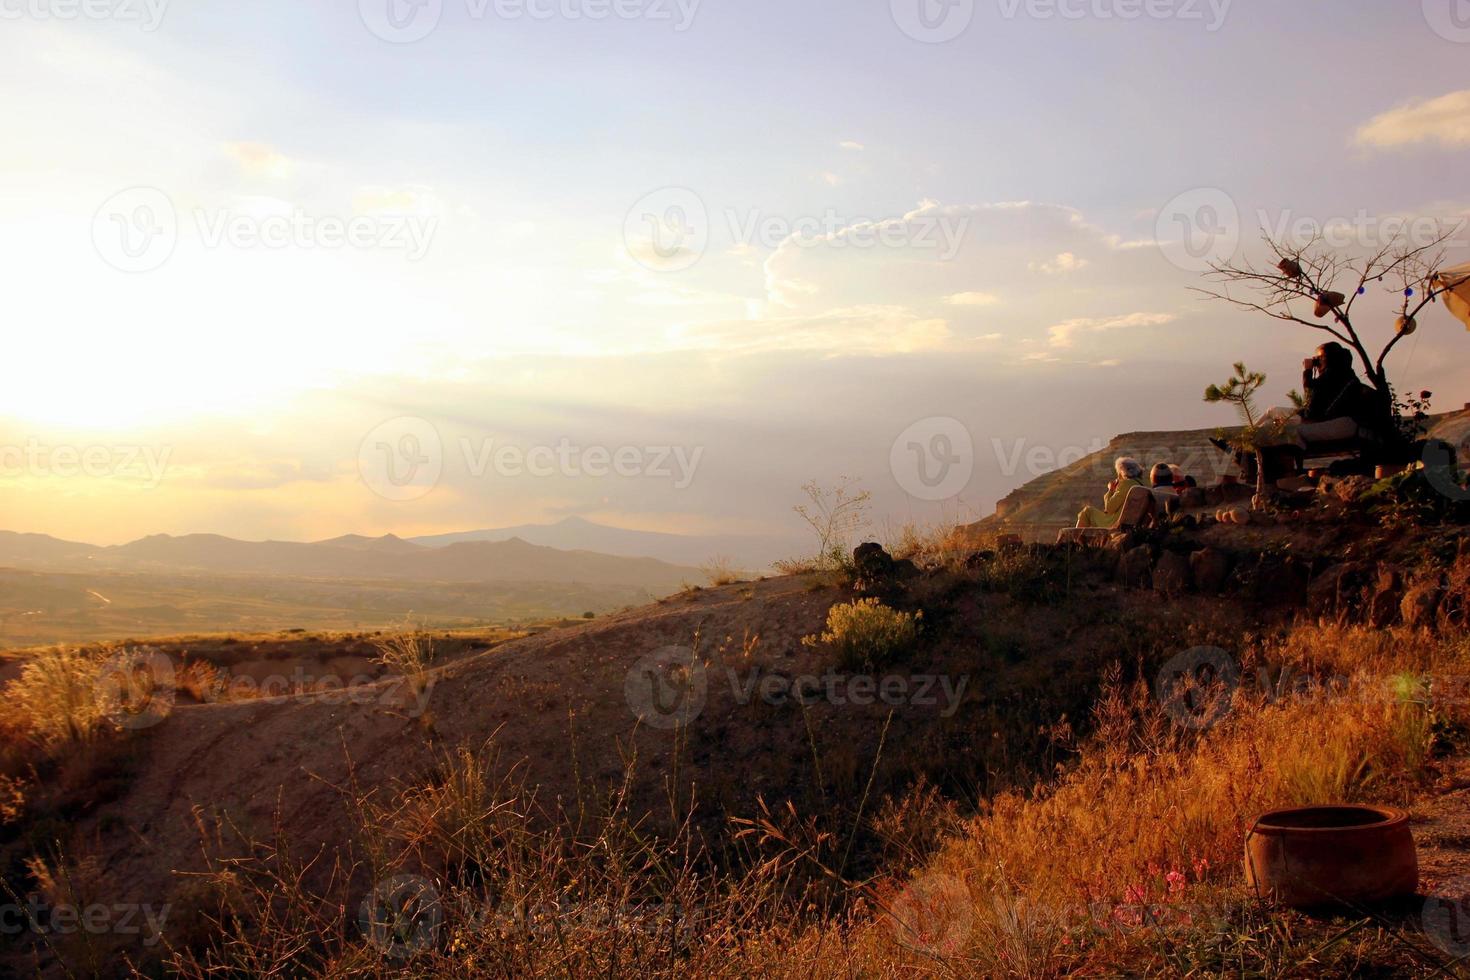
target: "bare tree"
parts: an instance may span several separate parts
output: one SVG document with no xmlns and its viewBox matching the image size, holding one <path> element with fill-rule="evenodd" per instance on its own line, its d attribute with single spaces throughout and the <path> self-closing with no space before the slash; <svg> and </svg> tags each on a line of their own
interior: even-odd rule
<svg viewBox="0 0 1470 980">
<path fill-rule="evenodd" d="M 1327 245 L 1320 234 L 1301 246 L 1267 235 L 1264 240 L 1276 260 L 1274 267 L 1258 266 L 1247 260 L 1214 265 L 1207 277 L 1217 288 L 1195 290 L 1208 297 L 1323 332 L 1352 349 L 1363 366 L 1367 381 L 1378 391 L 1384 423 L 1390 422 L 1395 414 L 1394 394 L 1385 366 L 1391 351 L 1417 328 L 1417 316 L 1446 291 L 1444 284 L 1436 284 L 1434 274 L 1443 264 L 1444 247 L 1455 232 L 1450 229 L 1426 245 L 1414 246 L 1400 236 L 1367 258 L 1354 260 Z M 1400 311 L 1391 336 L 1373 353 L 1380 341 L 1370 340 L 1354 321 L 1354 307 L 1375 283 L 1386 282 L 1401 290 Z"/>
</svg>

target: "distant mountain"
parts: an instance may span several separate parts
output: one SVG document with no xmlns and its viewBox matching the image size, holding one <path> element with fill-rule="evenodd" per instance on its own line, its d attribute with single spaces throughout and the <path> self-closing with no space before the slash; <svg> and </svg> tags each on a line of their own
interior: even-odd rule
<svg viewBox="0 0 1470 980">
<path fill-rule="evenodd" d="M 728 558 L 735 567 L 751 571 L 762 571 L 778 560 L 789 557 L 801 548 L 798 542 L 772 537 L 730 535 L 726 536 L 691 536 L 614 528 L 577 517 L 570 517 L 556 523 L 480 530 L 411 538 L 413 543 L 436 548 L 468 542 L 498 542 L 517 538 L 532 544 L 561 549 L 583 549 L 616 556 L 653 558 L 672 563 L 698 566 L 718 557 Z"/>
<path fill-rule="evenodd" d="M 628 587 L 665 595 L 704 578 L 698 569 L 645 558 L 635 558 L 539 546 L 517 539 L 495 542 L 470 542 L 431 548 L 390 535 L 374 539 L 353 535 L 314 543 L 242 541 L 214 534 L 154 535 L 124 545 L 104 547 L 66 542 L 45 536 L 0 532 L 0 565 L 51 570 L 92 570 L 242 574 L 278 577 L 461 583 L 554 583 Z"/>
<path fill-rule="evenodd" d="M 49 565 L 54 563 L 81 560 L 103 549 L 93 545 L 66 541 L 42 534 L 0 531 L 0 563 L 15 563 L 29 565 Z"/>
</svg>

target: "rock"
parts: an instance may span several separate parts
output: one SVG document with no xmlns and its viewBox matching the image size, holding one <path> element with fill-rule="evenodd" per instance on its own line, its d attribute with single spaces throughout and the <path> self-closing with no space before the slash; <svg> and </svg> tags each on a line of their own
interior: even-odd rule
<svg viewBox="0 0 1470 980">
<path fill-rule="evenodd" d="M 1343 562 L 1329 567 L 1312 579 L 1308 586 L 1308 600 L 1314 607 L 1336 611 L 1343 602 L 1348 601 L 1362 590 L 1364 570 L 1362 564 L 1355 562 Z"/>
<path fill-rule="evenodd" d="M 1415 629 L 1435 626 L 1439 608 L 1445 592 L 1438 582 L 1426 582 L 1413 587 L 1404 596 L 1400 605 L 1400 611 L 1405 625 Z"/>
<path fill-rule="evenodd" d="M 1005 534 L 997 537 L 996 542 L 996 547 L 999 552 L 1003 554 L 1010 553 L 1024 549 L 1024 541 L 1019 535 L 1011 534 Z"/>
<path fill-rule="evenodd" d="M 1217 595 L 1223 592 L 1229 578 L 1231 563 L 1229 556 L 1219 549 L 1208 547 L 1193 553 L 1188 560 L 1195 584 L 1201 593 L 1209 595 Z"/>
<path fill-rule="evenodd" d="M 1152 579 L 1153 589 L 1166 596 L 1176 596 L 1184 594 L 1189 590 L 1192 580 L 1191 562 L 1189 558 L 1180 553 L 1166 550 L 1161 554 L 1153 572 Z"/>
<path fill-rule="evenodd" d="M 996 552 L 988 550 L 983 550 L 972 553 L 966 560 L 965 563 L 966 568 L 973 570 L 979 569 L 996 558 Z"/>
<path fill-rule="evenodd" d="M 1124 586 L 1143 588 L 1148 586 L 1153 562 L 1152 549 L 1147 545 L 1140 545 L 1129 550 L 1124 554 L 1119 564 L 1118 573 L 1119 580 Z"/>
<path fill-rule="evenodd" d="M 1233 578 L 1253 598 L 1262 604 L 1275 605 L 1300 605 L 1306 602 L 1309 577 L 1306 568 L 1294 558 L 1268 554 L 1260 554 L 1253 565 L 1243 564 L 1236 569 Z"/>
<path fill-rule="evenodd" d="M 854 564 L 859 576 L 864 579 L 875 580 L 885 579 L 891 575 L 894 561 L 881 545 L 871 542 L 858 545 L 853 554 Z"/>
<path fill-rule="evenodd" d="M 1382 565 L 1374 582 L 1370 587 L 1367 605 L 1367 614 L 1369 622 L 1375 628 L 1383 629 L 1393 625 L 1401 615 L 1401 608 L 1404 597 L 1404 587 L 1402 573 L 1394 566 Z"/>
</svg>

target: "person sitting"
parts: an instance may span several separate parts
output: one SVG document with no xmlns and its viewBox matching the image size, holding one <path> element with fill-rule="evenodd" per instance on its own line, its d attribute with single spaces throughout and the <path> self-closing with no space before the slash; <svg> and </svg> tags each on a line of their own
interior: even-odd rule
<svg viewBox="0 0 1470 980">
<path fill-rule="evenodd" d="M 1309 454 L 1315 447 L 1358 440 L 1381 441 L 1384 416 L 1380 394 L 1361 380 L 1355 370 L 1352 351 L 1332 341 L 1319 347 L 1315 355 L 1304 362 L 1303 388 L 1305 393 L 1305 403 L 1299 414 L 1301 420 L 1294 433 L 1296 444 Z"/>
<path fill-rule="evenodd" d="M 1091 506 L 1086 507 L 1079 515 L 1076 527 L 1081 528 L 1111 528 L 1117 525 L 1130 491 L 1137 487 L 1142 487 L 1143 467 L 1138 461 L 1130 457 L 1120 457 L 1114 462 L 1116 478 L 1110 482 L 1101 509 Z"/>
<path fill-rule="evenodd" d="M 1165 463 L 1159 463 L 1153 467 L 1150 473 L 1151 490 L 1157 502 L 1159 513 L 1170 516 L 1180 508 L 1180 500 L 1178 486 L 1181 485 L 1181 474 L 1178 468 Z"/>
</svg>

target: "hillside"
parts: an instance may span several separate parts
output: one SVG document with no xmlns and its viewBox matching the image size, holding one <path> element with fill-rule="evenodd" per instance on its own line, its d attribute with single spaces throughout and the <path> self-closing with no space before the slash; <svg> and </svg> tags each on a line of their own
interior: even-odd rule
<svg viewBox="0 0 1470 980">
<path fill-rule="evenodd" d="M 1179 465 L 1203 487 L 1217 484 L 1223 476 L 1237 472 L 1232 460 L 1208 441 L 1220 432 L 1217 428 L 1196 430 L 1135 432 L 1117 436 L 1102 450 L 1059 470 L 1037 477 L 998 501 L 994 515 L 974 525 L 976 531 L 1014 533 L 1032 541 L 1053 541 L 1058 530 L 1075 525 L 1078 512 L 1087 504 L 1097 504 L 1114 473 L 1113 462 L 1120 456 L 1132 456 L 1148 467 L 1160 461 Z M 1431 436 L 1445 436 L 1463 452 L 1470 450 L 1458 437 L 1470 414 L 1469 410 L 1435 417 Z"/>
</svg>

